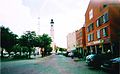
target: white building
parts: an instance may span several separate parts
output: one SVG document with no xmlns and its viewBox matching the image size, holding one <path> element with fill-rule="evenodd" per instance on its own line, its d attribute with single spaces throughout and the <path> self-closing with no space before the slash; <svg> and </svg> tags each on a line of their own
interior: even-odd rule
<svg viewBox="0 0 120 74">
<path fill-rule="evenodd" d="M 76 32 L 71 32 L 73 33 L 69 33 L 67 36 L 67 50 L 70 51 L 75 49 L 76 45 Z"/>
</svg>

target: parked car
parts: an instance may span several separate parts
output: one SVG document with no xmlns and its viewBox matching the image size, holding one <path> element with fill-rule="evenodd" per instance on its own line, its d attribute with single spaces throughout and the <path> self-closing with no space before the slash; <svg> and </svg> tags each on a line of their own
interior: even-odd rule
<svg viewBox="0 0 120 74">
<path fill-rule="evenodd" d="M 68 55 L 69 58 L 70 56 L 73 60 L 74 56 L 74 53 L 73 52 L 69 52 Z"/>
<path fill-rule="evenodd" d="M 9 57 L 9 56 L 8 52 L 4 52 L 6 53 L 3 53 L 4 58 L 5 57 Z"/>
<path fill-rule="evenodd" d="M 74 56 L 73 55 L 73 52 L 69 52 L 68 55 L 70 57 Z"/>
<path fill-rule="evenodd" d="M 103 63 L 105 64 L 101 65 L 101 68 L 105 70 L 109 70 L 107 71 L 111 72 L 115 74 L 119 74 L 120 68 L 120 57 L 112 59 L 111 59 Z"/>
<path fill-rule="evenodd" d="M 91 54 L 86 57 L 86 62 L 88 66 L 99 67 L 107 60 L 110 59 L 106 56 L 108 55 L 100 54 Z"/>
</svg>

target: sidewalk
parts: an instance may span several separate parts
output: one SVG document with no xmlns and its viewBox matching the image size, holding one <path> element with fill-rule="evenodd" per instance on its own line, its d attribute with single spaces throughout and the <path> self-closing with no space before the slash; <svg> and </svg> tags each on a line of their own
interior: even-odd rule
<svg viewBox="0 0 120 74">
<path fill-rule="evenodd" d="M 83 58 L 73 58 L 73 60 L 77 62 L 78 61 L 85 61 L 85 59 Z"/>
</svg>

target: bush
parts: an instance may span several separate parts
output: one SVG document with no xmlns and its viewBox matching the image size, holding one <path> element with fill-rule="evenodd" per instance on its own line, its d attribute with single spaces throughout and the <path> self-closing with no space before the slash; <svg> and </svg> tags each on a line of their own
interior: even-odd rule
<svg viewBox="0 0 120 74">
<path fill-rule="evenodd" d="M 25 55 L 21 55 L 17 54 L 12 58 L 15 59 L 28 59 L 28 55 L 27 54 Z"/>
</svg>

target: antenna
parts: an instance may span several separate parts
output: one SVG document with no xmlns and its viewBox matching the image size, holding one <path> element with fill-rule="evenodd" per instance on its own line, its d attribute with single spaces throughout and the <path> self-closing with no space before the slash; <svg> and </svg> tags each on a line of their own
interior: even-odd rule
<svg viewBox="0 0 120 74">
<path fill-rule="evenodd" d="M 40 17 L 38 17 L 38 35 L 40 35 Z"/>
</svg>

